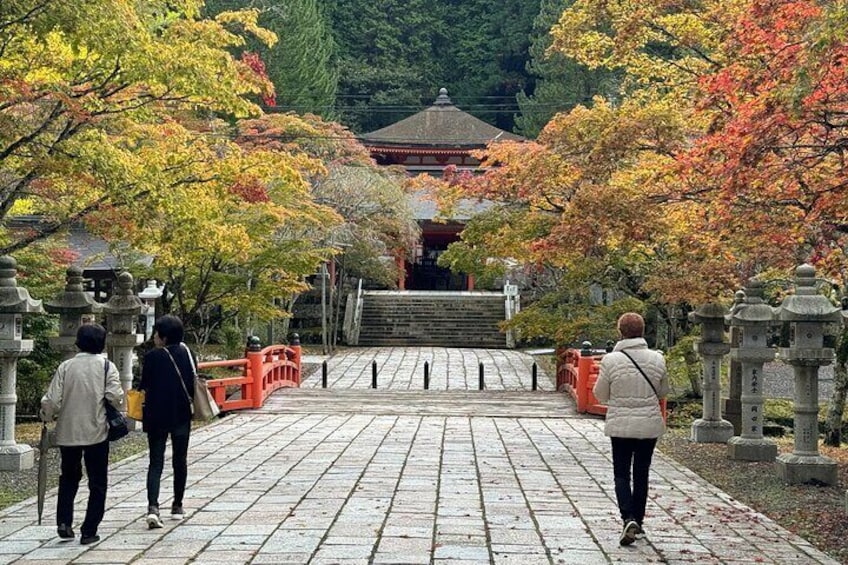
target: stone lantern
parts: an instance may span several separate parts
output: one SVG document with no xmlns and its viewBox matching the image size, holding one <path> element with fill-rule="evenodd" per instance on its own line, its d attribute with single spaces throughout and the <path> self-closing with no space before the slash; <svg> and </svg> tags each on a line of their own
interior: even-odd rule
<svg viewBox="0 0 848 565">
<path fill-rule="evenodd" d="M 132 386 L 132 369 L 133 349 L 143 341 L 143 335 L 136 333 L 137 319 L 144 306 L 143 302 L 133 294 L 133 276 L 126 271 L 119 274 L 115 292 L 103 307 L 103 311 L 106 315 L 107 335 L 106 344 L 109 351 L 109 357 L 117 366 L 123 390 L 125 394 Z"/>
<path fill-rule="evenodd" d="M 733 425 L 728 421 L 721 418 L 720 403 L 720 378 L 722 359 L 730 350 L 730 344 L 725 341 L 725 317 L 728 311 L 720 304 L 706 304 L 688 315 L 691 321 L 702 326 L 701 339 L 695 346 L 696 352 L 702 357 L 703 371 L 703 405 L 702 418 L 695 420 L 691 429 L 691 440 L 700 443 L 725 443 L 734 433 Z"/>
<path fill-rule="evenodd" d="M 28 356 L 33 350 L 33 340 L 22 340 L 22 315 L 32 313 L 44 313 L 41 301 L 32 299 L 26 288 L 16 286 L 16 262 L 11 256 L 1 256 L 0 261 L 0 471 L 18 471 L 32 468 L 34 464 L 34 453 L 32 447 L 26 444 L 16 444 L 15 437 L 16 405 L 16 375 L 18 358 Z"/>
<path fill-rule="evenodd" d="M 837 465 L 835 461 L 818 453 L 818 371 L 820 366 L 832 364 L 834 357 L 834 349 L 825 347 L 824 340 L 826 335 L 835 331 L 835 324 L 841 320 L 841 310 L 816 291 L 815 270 L 811 265 L 805 264 L 797 267 L 795 280 L 796 290 L 794 295 L 786 297 L 777 311 L 778 319 L 789 326 L 789 345 L 779 349 L 780 359 L 794 368 L 794 449 L 792 453 L 782 454 L 776 460 L 777 473 L 780 478 L 791 484 L 815 482 L 831 485 L 837 484 Z"/>
<path fill-rule="evenodd" d="M 69 359 L 75 355 L 78 350 L 75 344 L 77 330 L 85 318 L 100 312 L 101 306 L 84 290 L 83 283 L 82 271 L 79 267 L 74 266 L 67 268 L 65 290 L 43 306 L 48 313 L 59 315 L 59 336 L 49 338 L 49 342 L 52 348 L 62 354 L 64 360 Z"/>
<path fill-rule="evenodd" d="M 140 292 L 138 296 L 144 303 L 143 313 L 145 317 L 145 323 L 144 332 L 145 340 L 150 339 L 152 334 L 152 330 L 155 320 L 155 308 L 156 300 L 162 296 L 163 292 L 163 286 L 157 286 L 156 280 L 152 279 L 147 281 L 147 286 Z"/>
<path fill-rule="evenodd" d="M 728 440 L 728 454 L 731 459 L 751 461 L 773 461 L 777 455 L 777 445 L 763 436 L 763 367 L 765 363 L 774 359 L 775 350 L 767 344 L 769 328 L 775 325 L 773 308 L 763 302 L 763 284 L 755 279 L 750 279 L 744 291 L 744 299 L 728 317 L 730 325 L 739 332 L 739 344 L 731 349 L 731 358 L 739 362 L 741 366 L 741 433 Z"/>
</svg>

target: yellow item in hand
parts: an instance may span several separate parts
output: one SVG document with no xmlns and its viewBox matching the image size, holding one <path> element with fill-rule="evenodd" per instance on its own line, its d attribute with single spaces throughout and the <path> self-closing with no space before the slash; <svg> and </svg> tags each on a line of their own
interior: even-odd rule
<svg viewBox="0 0 848 565">
<path fill-rule="evenodd" d="M 127 409 L 127 415 L 128 417 L 138 421 L 142 421 L 143 415 L 143 407 L 145 400 L 145 392 L 140 390 L 131 389 L 126 393 Z"/>
</svg>

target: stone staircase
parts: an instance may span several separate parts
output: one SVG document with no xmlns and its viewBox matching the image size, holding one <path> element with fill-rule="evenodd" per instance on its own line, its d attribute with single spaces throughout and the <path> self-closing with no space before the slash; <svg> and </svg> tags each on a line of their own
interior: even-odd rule
<svg viewBox="0 0 848 565">
<path fill-rule="evenodd" d="M 505 319 L 504 297 L 501 293 L 487 292 L 409 291 L 366 291 L 364 295 L 358 346 L 432 346 L 478 348 L 507 348 L 506 334 L 499 331 L 498 324 Z"/>
</svg>

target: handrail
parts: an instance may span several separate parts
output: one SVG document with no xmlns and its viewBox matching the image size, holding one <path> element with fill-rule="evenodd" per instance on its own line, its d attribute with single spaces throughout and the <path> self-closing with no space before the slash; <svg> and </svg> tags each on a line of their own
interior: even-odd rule
<svg viewBox="0 0 848 565">
<path fill-rule="evenodd" d="M 520 310 L 520 297 L 518 293 L 518 286 L 509 284 L 507 279 L 503 289 L 505 312 L 505 322 L 508 324 Z M 516 340 L 519 337 L 516 331 L 508 325 L 506 332 L 506 344 L 507 348 L 514 348 Z"/>
<path fill-rule="evenodd" d="M 257 351 L 247 351 L 244 359 L 202 362 L 198 364 L 198 370 L 227 367 L 232 368 L 242 367 L 241 376 L 207 380 L 207 386 L 213 398 L 223 412 L 235 410 L 261 408 L 268 396 L 278 389 L 286 387 L 299 387 L 301 382 L 301 345 L 272 345 Z M 228 395 L 228 390 L 236 387 L 240 390 Z"/>
<path fill-rule="evenodd" d="M 350 345 L 358 345 L 359 336 L 361 328 L 361 322 L 363 307 L 364 296 L 362 288 L 362 279 L 359 279 L 357 291 L 354 305 L 354 309 L 351 332 L 351 338 Z"/>
</svg>

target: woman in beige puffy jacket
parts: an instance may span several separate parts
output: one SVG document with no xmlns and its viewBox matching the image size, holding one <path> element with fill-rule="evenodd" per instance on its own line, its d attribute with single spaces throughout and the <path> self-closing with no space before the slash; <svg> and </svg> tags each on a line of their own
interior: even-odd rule
<svg viewBox="0 0 848 565">
<path fill-rule="evenodd" d="M 621 337 L 612 351 L 601 359 L 599 376 L 592 392 L 599 402 L 607 405 L 605 434 L 611 438 L 615 492 L 623 524 L 620 545 L 629 545 L 645 534 L 642 526 L 647 501 L 649 470 L 657 439 L 663 434 L 665 426 L 659 401 L 668 394 L 668 379 L 663 354 L 649 349 L 644 338 L 644 320 L 638 313 L 626 313 L 618 319 L 618 330 Z"/>
</svg>

